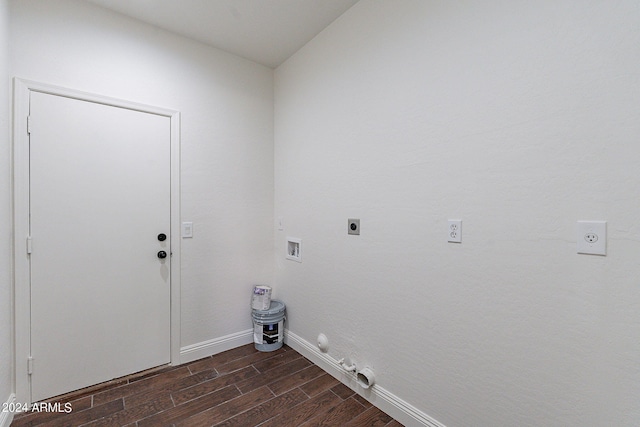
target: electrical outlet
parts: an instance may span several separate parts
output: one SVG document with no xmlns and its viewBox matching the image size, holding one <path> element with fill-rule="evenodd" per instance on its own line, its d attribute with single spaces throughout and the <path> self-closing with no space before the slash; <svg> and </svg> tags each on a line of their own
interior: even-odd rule
<svg viewBox="0 0 640 427">
<path fill-rule="evenodd" d="M 461 243 L 461 226 L 462 220 L 448 220 L 448 242 Z"/>
<path fill-rule="evenodd" d="M 577 226 L 577 253 L 585 254 L 606 255 L 606 221 L 578 221 Z"/>
<path fill-rule="evenodd" d="M 356 219 L 350 218 L 348 220 L 348 234 L 351 235 L 359 235 L 360 233 L 360 219 Z"/>
</svg>

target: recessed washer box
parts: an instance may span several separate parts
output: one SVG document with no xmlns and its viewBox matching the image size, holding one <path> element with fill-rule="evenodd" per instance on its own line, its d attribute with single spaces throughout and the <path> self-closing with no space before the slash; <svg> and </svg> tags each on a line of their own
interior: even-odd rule
<svg viewBox="0 0 640 427">
<path fill-rule="evenodd" d="M 287 243 L 286 248 L 287 252 L 286 255 L 286 259 L 292 260 L 297 262 L 301 262 L 301 239 L 291 237 L 287 237 Z"/>
</svg>

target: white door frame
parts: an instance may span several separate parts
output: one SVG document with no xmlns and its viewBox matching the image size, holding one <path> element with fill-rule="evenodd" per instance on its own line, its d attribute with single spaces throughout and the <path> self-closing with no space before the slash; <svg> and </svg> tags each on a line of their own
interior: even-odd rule
<svg viewBox="0 0 640 427">
<path fill-rule="evenodd" d="M 31 403 L 31 386 L 28 371 L 29 367 L 31 322 L 30 297 L 30 267 L 27 243 L 29 235 L 29 141 L 28 129 L 29 99 L 30 92 L 38 92 L 154 114 L 170 118 L 171 171 L 170 175 L 171 259 L 170 296 L 171 300 L 170 327 L 170 363 L 177 366 L 180 362 L 180 271 L 181 249 L 180 222 L 180 115 L 178 111 L 136 103 L 27 80 L 14 78 L 13 143 L 13 193 L 14 205 L 13 222 L 14 242 L 14 347 L 15 389 L 16 401 L 23 403 Z"/>
</svg>

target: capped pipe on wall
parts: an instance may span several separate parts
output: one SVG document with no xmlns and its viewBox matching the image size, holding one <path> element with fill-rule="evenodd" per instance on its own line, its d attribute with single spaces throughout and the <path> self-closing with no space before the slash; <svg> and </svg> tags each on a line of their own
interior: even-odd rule
<svg viewBox="0 0 640 427">
<path fill-rule="evenodd" d="M 375 377 L 373 372 L 371 368 L 366 367 L 361 370 L 357 372 L 357 383 L 365 389 L 367 389 L 374 385 L 375 381 Z"/>
</svg>

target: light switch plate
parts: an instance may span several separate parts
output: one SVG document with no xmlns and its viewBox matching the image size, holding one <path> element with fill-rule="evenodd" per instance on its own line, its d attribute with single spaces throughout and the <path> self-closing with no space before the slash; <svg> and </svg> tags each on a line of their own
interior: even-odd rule
<svg viewBox="0 0 640 427">
<path fill-rule="evenodd" d="M 577 226 L 577 253 L 585 254 L 606 255 L 606 243 L 607 239 L 606 234 L 606 221 L 578 221 Z"/>
<path fill-rule="evenodd" d="M 182 230 L 181 234 L 183 238 L 193 238 L 193 222 L 182 222 Z"/>
</svg>

